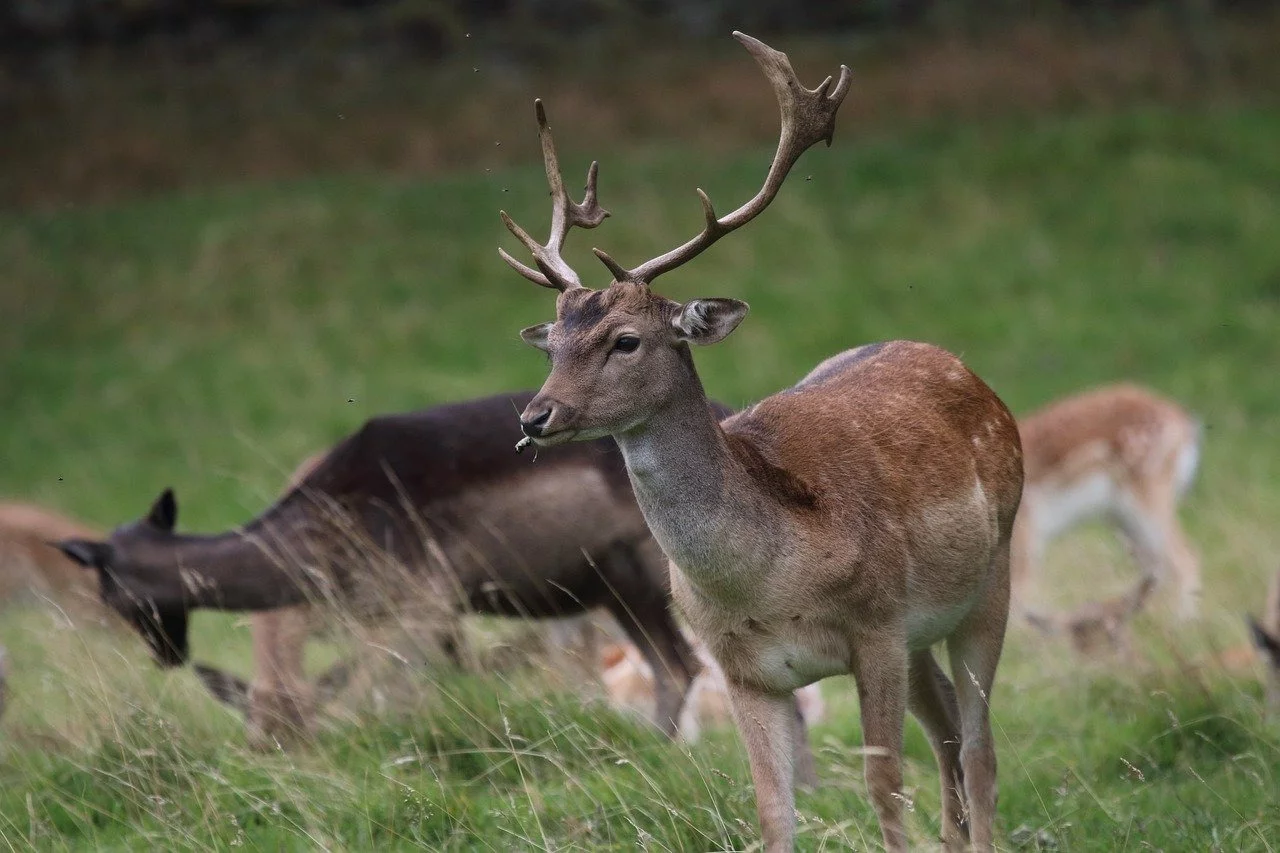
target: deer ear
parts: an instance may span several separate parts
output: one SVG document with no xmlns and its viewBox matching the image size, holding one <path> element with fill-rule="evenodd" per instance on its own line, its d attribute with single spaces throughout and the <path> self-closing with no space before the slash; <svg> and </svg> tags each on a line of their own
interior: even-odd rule
<svg viewBox="0 0 1280 853">
<path fill-rule="evenodd" d="M 149 511 L 146 519 L 149 524 L 165 532 L 172 532 L 175 528 L 177 516 L 177 505 L 174 493 L 171 488 L 166 488 L 153 504 Z"/>
<path fill-rule="evenodd" d="M 729 335 L 748 314 L 749 305 L 741 300 L 722 298 L 692 300 L 684 304 L 672 321 L 677 339 L 699 345 L 707 345 L 717 343 Z"/>
<path fill-rule="evenodd" d="M 524 342 L 544 352 L 548 352 L 547 336 L 554 322 L 544 322 L 521 330 L 520 335 Z"/>
<path fill-rule="evenodd" d="M 77 539 L 69 539 L 47 544 L 59 549 L 63 554 L 73 561 L 86 568 L 105 568 L 110 564 L 112 553 L 111 547 L 108 543 Z"/>
</svg>

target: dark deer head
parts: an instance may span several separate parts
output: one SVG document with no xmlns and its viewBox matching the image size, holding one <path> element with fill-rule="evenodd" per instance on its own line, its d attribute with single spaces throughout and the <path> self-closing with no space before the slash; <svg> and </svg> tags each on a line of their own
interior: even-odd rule
<svg viewBox="0 0 1280 853">
<path fill-rule="evenodd" d="M 101 601 L 126 619 L 143 637 L 162 666 L 179 666 L 186 662 L 188 654 L 188 599 L 181 574 L 173 571 L 171 559 L 165 560 L 167 542 L 173 539 L 178 506 L 172 490 L 165 489 L 143 519 L 115 529 L 106 540 L 68 539 L 51 544 L 76 562 L 97 572 Z"/>
</svg>

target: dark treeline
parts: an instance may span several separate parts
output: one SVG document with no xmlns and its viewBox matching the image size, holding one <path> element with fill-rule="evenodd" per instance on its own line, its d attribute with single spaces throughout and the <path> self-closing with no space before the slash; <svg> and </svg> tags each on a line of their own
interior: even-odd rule
<svg viewBox="0 0 1280 853">
<path fill-rule="evenodd" d="M 450 54 L 472 31 L 487 39 L 519 35 L 553 43 L 559 38 L 601 31 L 623 32 L 658 31 L 692 37 L 738 28 L 764 33 L 845 31 L 978 26 L 1015 15 L 1036 11 L 1100 19 L 1146 7 L 1156 7 L 1192 18 L 1241 7 L 1275 5 L 1275 0 L 449 0 L 0 0 L 0 47 L 11 60 L 54 51 L 63 54 L 102 49 L 124 50 L 161 43 L 177 54 L 195 58 L 236 42 L 263 42 L 278 47 L 307 43 L 348 47 L 371 46 L 398 54 L 428 59 Z"/>
</svg>

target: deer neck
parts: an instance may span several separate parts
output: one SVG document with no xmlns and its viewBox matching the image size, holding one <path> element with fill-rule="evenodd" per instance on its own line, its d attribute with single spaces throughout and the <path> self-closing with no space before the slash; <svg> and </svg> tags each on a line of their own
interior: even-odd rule
<svg viewBox="0 0 1280 853">
<path fill-rule="evenodd" d="M 177 568 L 182 587 L 182 596 L 186 606 L 232 610 L 264 610 L 306 602 L 310 588 L 296 565 L 300 554 L 295 546 L 302 521 L 300 508 L 278 505 L 241 529 L 210 535 L 180 535 L 167 542 L 166 561 Z"/>
<path fill-rule="evenodd" d="M 747 473 L 714 416 L 698 376 L 690 362 L 688 374 L 671 401 L 638 427 L 615 436 L 625 460 L 637 501 L 650 528 L 666 555 L 697 585 L 731 581 L 778 547 L 777 512 L 770 513 L 767 494 Z M 774 544 L 762 551 L 761 537 L 774 536 Z"/>
</svg>

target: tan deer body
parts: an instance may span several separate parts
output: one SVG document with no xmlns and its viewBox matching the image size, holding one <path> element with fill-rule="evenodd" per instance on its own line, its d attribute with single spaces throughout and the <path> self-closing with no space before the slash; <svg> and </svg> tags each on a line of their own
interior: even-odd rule
<svg viewBox="0 0 1280 853">
<path fill-rule="evenodd" d="M 555 322 L 525 329 L 521 337 L 550 355 L 551 375 L 520 418 L 527 439 L 542 447 L 613 434 L 623 453 L 637 499 L 656 539 L 671 560 L 672 596 L 725 675 L 735 716 L 750 758 L 765 850 L 776 853 L 793 847 L 795 755 L 804 732 L 793 691 L 825 677 L 846 672 L 855 675 L 861 707 L 869 793 L 888 849 L 905 850 L 900 746 L 908 708 L 925 727 L 941 766 L 944 843 L 991 849 L 996 792 L 996 763 L 988 706 L 1008 614 L 1010 542 L 1023 479 L 1017 426 L 1001 400 L 954 356 L 928 344 L 900 341 L 861 347 L 828 359 L 795 386 L 720 422 L 710 414 L 689 346 L 717 343 L 733 331 L 748 311 L 745 302 L 703 298 L 681 304 L 651 292 L 649 284 L 758 215 L 776 195 L 790 167 L 809 146 L 832 137 L 835 112 L 849 87 L 848 68 L 811 91 L 800 85 L 785 55 L 735 32 L 763 70 L 779 99 L 783 133 L 761 192 L 740 208 L 720 218 L 703 193 L 704 229 L 686 244 L 630 270 L 596 249 L 614 279 L 604 290 L 587 290 L 560 255 L 569 228 L 597 226 L 606 215 L 596 202 L 596 165 L 592 164 L 583 203 L 568 200 L 541 104 L 536 106 L 553 205 L 551 238 L 540 245 L 503 213 L 504 222 L 534 256 L 536 270 L 501 254 L 523 277 L 559 291 Z M 931 646 L 947 642 L 955 687 L 932 657 Z"/>
<path fill-rule="evenodd" d="M 1131 545 L 1143 577 L 1176 584 L 1180 615 L 1191 616 L 1196 612 L 1201 586 L 1198 560 L 1177 518 L 1178 502 L 1194 478 L 1198 461 L 1201 430 L 1198 421 L 1176 404 L 1142 387 L 1122 383 L 1062 399 L 1020 420 L 1020 429 L 1025 457 L 1026 488 L 1016 527 L 1013 578 L 1015 604 L 1024 609 L 1033 606 L 1035 580 L 1046 544 L 1057 535 L 1086 520 L 1102 517 L 1117 525 Z"/>
<path fill-rule="evenodd" d="M 114 622 L 98 599 L 95 579 L 75 562 L 46 544 L 64 538 L 94 536 L 97 532 L 85 525 L 51 510 L 31 504 L 11 502 L 0 504 L 0 606 L 26 598 L 38 598 L 54 605 L 73 623 L 81 619 Z"/>
</svg>

